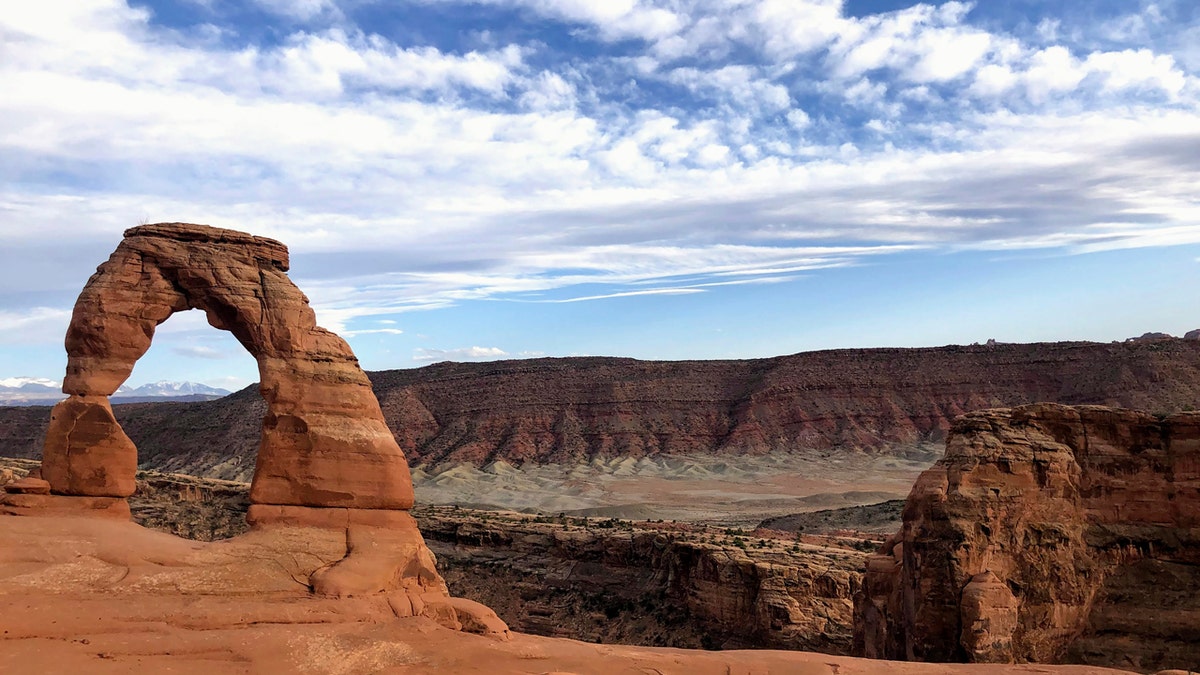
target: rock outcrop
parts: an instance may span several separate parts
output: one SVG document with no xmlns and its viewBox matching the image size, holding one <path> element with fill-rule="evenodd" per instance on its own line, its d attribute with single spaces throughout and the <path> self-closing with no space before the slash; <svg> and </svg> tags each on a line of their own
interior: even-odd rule
<svg viewBox="0 0 1200 675">
<path fill-rule="evenodd" d="M 1104 407 L 1039 404 L 967 414 L 955 421 L 944 458 L 920 476 L 906 503 L 901 530 L 869 562 L 855 610 L 856 647 L 863 655 L 879 658 L 936 661 L 1083 663 L 1131 667 L 1146 672 L 1168 667 L 1185 668 L 1200 663 L 1200 508 L 1200 412 L 1164 416 Z"/>
<path fill-rule="evenodd" d="M 229 230 L 173 223 L 132 227 L 112 255 L 89 280 L 78 299 L 66 339 L 68 363 L 62 391 L 71 397 L 55 406 L 46 438 L 42 473 L 56 494 L 104 497 L 127 497 L 133 490 L 138 451 L 114 417 L 108 399 L 129 376 L 136 362 L 149 349 L 156 327 L 175 313 L 199 308 L 213 327 L 230 331 L 258 362 L 261 379 L 259 390 L 266 402 L 251 498 L 255 504 L 328 508 L 407 509 L 413 505 L 411 480 L 404 456 L 386 425 L 369 383 L 345 341 L 319 326 L 304 294 L 287 278 L 288 251 L 280 242 Z"/>
<path fill-rule="evenodd" d="M 239 232 L 198 225 L 167 223 L 130 228 L 118 248 L 88 281 L 77 301 L 65 341 L 68 362 L 62 391 L 69 396 L 51 410 L 39 474 L 9 483 L 0 499 L 0 515 L 88 515 L 127 520 L 132 516 L 126 499 L 135 491 L 138 449 L 115 418 L 109 399 L 150 346 L 156 327 L 177 312 L 199 308 L 213 327 L 230 331 L 258 362 L 265 405 L 247 518 L 254 530 L 225 549 L 242 552 L 255 548 L 243 539 L 268 537 L 298 546 L 290 552 L 285 545 L 274 554 L 295 556 L 287 576 L 319 596 L 339 598 L 386 595 L 396 616 L 430 615 L 450 625 L 503 635 L 502 624 L 484 608 L 450 596 L 411 514 L 413 491 L 409 468 L 353 352 L 340 337 L 318 326 L 304 294 L 287 278 L 288 251 L 280 242 Z M 311 542 L 329 542 L 321 555 L 314 555 Z"/>
<path fill-rule="evenodd" d="M 259 530 L 228 541 L 209 543 L 185 541 L 127 523 L 79 518 L 4 518 L 0 518 L 0 662 L 4 674 L 83 673 L 90 675 L 131 675 L 144 673 L 277 675 L 286 674 L 326 675 L 448 673 L 471 675 L 660 673 L 670 675 L 786 674 L 791 675 L 1017 675 L 1117 675 L 1117 671 L 1096 668 L 1000 667 L 994 669 L 879 662 L 843 656 L 779 650 L 731 651 L 686 650 L 597 644 L 517 634 L 509 640 L 486 639 L 442 626 L 429 616 L 397 618 L 404 607 L 385 594 L 342 599 L 315 597 L 298 580 L 345 554 L 346 543 L 333 531 Z M 472 603 L 457 600 L 452 607 L 458 615 L 479 616 Z M 482 624 L 472 617 L 465 626 L 482 632 L 494 617 L 482 616 Z"/>
</svg>

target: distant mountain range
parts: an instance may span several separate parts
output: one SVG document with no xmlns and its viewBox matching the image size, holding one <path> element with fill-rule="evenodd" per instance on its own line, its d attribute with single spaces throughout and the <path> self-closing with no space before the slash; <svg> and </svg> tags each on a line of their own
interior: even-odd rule
<svg viewBox="0 0 1200 675">
<path fill-rule="evenodd" d="M 552 358 L 476 363 L 440 363 L 417 369 L 368 372 L 386 419 L 412 466 L 466 463 L 484 467 L 501 459 L 508 464 L 577 464 L 599 459 L 690 455 L 761 456 L 812 451 L 833 458 L 842 453 L 906 456 L 938 451 L 953 418 L 967 411 L 1043 401 L 1125 407 L 1164 413 L 1200 407 L 1200 340 L 1168 338 L 1116 343 L 999 344 L 911 349 L 855 349 L 811 352 L 765 359 L 708 361 L 645 361 L 623 358 Z M 252 476 L 266 405 L 255 385 L 218 400 L 198 403 L 146 403 L 116 406 L 116 416 L 138 448 L 139 464 L 148 468 L 242 480 Z M 49 417 L 47 409 L 0 408 L 0 446 L 8 456 L 35 457 L 40 453 Z"/>
<path fill-rule="evenodd" d="M 205 401 L 220 398 L 232 392 L 198 383 L 161 381 L 136 387 L 121 386 L 111 398 L 113 403 L 123 403 L 165 401 Z M 66 396 L 61 391 L 61 382 L 44 378 L 24 377 L 0 378 L 0 406 L 51 405 Z"/>
</svg>

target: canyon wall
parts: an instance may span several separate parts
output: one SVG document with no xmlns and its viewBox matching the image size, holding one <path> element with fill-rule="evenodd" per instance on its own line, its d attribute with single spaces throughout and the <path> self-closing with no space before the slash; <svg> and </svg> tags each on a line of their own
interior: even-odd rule
<svg viewBox="0 0 1200 675">
<path fill-rule="evenodd" d="M 1100 404 L 1166 412 L 1182 410 L 1200 400 L 1200 340 L 1165 339 L 1127 343 L 1004 344 L 911 349 L 833 350 L 756 360 L 662 362 L 612 358 L 571 358 L 472 363 L 442 363 L 422 368 L 368 373 L 385 417 L 410 463 L 573 462 L 599 457 L 675 454 L 751 454 L 839 448 L 881 452 L 910 450 L 917 442 L 941 443 L 954 417 L 972 410 L 1048 401 L 1071 404 Z M 113 407 L 119 422 L 138 447 L 141 466 L 229 479 L 249 480 L 266 407 L 255 388 L 249 388 L 217 401 L 182 404 L 132 404 Z M 0 452 L 14 456 L 38 457 L 48 415 L 45 409 L 0 408 Z"/>
<path fill-rule="evenodd" d="M 711 649 L 764 648 L 847 654 L 851 649 L 853 596 L 859 585 L 863 555 L 857 551 L 788 541 L 690 531 L 624 521 L 566 519 L 566 523 L 438 507 L 418 512 L 423 532 L 452 591 L 478 600 L 493 608 L 516 631 L 593 641 Z"/>
<path fill-rule="evenodd" d="M 874 658 L 926 661 L 1081 663 L 1131 668 L 1144 671 L 1200 665 L 1200 511 L 1200 412 L 1159 415 L 1095 406 L 1036 405 L 975 412 L 954 421 L 944 458 L 920 476 L 906 502 L 902 528 L 869 560 L 855 609 L 856 650 Z"/>
</svg>

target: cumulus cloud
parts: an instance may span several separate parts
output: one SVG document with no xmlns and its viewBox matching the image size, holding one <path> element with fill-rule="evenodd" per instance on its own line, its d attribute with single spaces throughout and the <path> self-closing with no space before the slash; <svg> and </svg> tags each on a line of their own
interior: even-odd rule
<svg viewBox="0 0 1200 675">
<path fill-rule="evenodd" d="M 337 5 L 331 0 L 253 0 L 255 4 L 267 11 L 278 15 L 304 21 L 310 20 L 320 15 L 337 11 Z"/>
</svg>

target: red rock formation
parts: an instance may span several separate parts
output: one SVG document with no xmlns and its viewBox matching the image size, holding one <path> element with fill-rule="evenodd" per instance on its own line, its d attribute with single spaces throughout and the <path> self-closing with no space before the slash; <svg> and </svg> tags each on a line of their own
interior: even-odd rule
<svg viewBox="0 0 1200 675">
<path fill-rule="evenodd" d="M 287 277 L 288 253 L 280 242 L 238 232 L 196 225 L 158 224 L 132 228 L 107 262 L 100 266 L 80 294 L 66 338 L 68 364 L 63 389 L 71 397 L 55 406 L 43 455 L 43 474 L 57 494 L 124 497 L 132 493 L 137 449 L 117 424 L 106 399 L 122 384 L 151 343 L 156 326 L 177 312 L 195 308 L 204 311 L 211 326 L 230 331 L 259 362 L 262 395 L 267 404 L 251 499 L 258 504 L 407 510 L 412 504 L 411 478 L 403 455 L 386 426 L 367 379 L 346 342 L 318 326 L 306 297 Z"/>
<path fill-rule="evenodd" d="M 231 332 L 258 361 L 266 409 L 250 498 L 249 520 L 260 539 L 275 531 L 291 532 L 283 538 L 309 566 L 288 576 L 323 597 L 388 595 L 396 616 L 430 615 L 447 625 L 503 634 L 502 623 L 482 607 L 451 599 L 409 511 L 414 501 L 411 477 L 403 454 L 386 425 L 371 386 L 346 342 L 317 325 L 307 299 L 287 277 L 288 250 L 280 242 L 213 227 L 173 223 L 141 226 L 126 231 L 124 240 L 90 279 L 78 298 L 66 339 L 68 362 L 63 391 L 70 397 L 54 406 L 45 439 L 40 478 L 27 478 L 8 485 L 0 502 L 0 514 L 102 516 L 130 519 L 127 498 L 136 488 L 137 448 L 118 424 L 108 399 L 131 373 L 135 363 L 148 349 L 157 326 L 175 313 L 194 308 L 204 311 L 211 326 Z M 325 539 L 336 544 L 322 563 L 314 565 L 309 543 Z M 288 555 L 288 545 L 274 553 Z"/>
<path fill-rule="evenodd" d="M 1200 663 L 1200 596 L 1194 592 L 1200 570 L 1200 412 L 1162 416 L 1105 407 L 1039 404 L 1012 409 L 975 412 L 955 420 L 944 458 L 920 476 L 907 501 L 902 528 L 869 563 L 855 609 L 856 646 L 865 656 L 927 661 L 1033 662 L 1078 662 L 1131 665 L 1143 670 Z M 1155 576 L 1143 573 L 1147 565 L 1162 568 Z M 1114 612 L 1128 619 L 1115 622 Z"/>
<path fill-rule="evenodd" d="M 598 644 L 517 634 L 510 641 L 484 639 L 439 625 L 429 618 L 402 616 L 416 610 L 482 632 L 496 619 L 480 613 L 478 604 L 454 599 L 427 608 L 420 597 L 383 595 L 348 598 L 315 597 L 295 581 L 344 556 L 346 544 L 337 531 L 279 528 L 214 543 L 189 542 L 127 523 L 75 518 L 0 518 L 0 666 L 5 674 L 78 673 L 90 675 L 140 675 L 144 673 L 273 675 L 299 673 L 319 675 L 447 673 L 456 675 L 609 674 L 718 675 L 742 674 L 837 675 L 1118 675 L 1117 671 L 1094 668 L 1001 667 L 989 668 L 877 662 L 843 656 L 776 650 L 730 651 L 684 650 Z"/>
<path fill-rule="evenodd" d="M 1173 340 L 1157 343 L 1110 344 L 1078 343 L 822 351 L 758 360 L 660 362 L 605 358 L 545 359 L 478 364 L 443 363 L 417 370 L 371 373 L 385 414 L 413 463 L 452 461 L 569 462 L 605 457 L 706 453 L 744 455 L 839 447 L 879 451 L 897 445 L 943 440 L 953 418 L 972 410 L 1048 401 L 1076 404 L 1098 404 L 1171 411 L 1200 400 L 1200 342 Z"/>
</svg>

